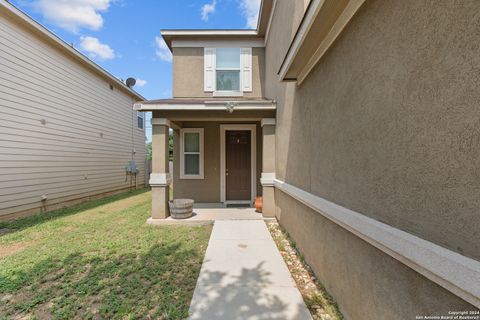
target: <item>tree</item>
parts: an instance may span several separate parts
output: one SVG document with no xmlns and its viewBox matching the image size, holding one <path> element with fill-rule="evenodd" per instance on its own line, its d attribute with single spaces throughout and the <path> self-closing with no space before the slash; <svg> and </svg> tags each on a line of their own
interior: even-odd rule
<svg viewBox="0 0 480 320">
<path fill-rule="evenodd" d="M 173 161 L 173 145 L 174 147 L 173 138 L 173 130 L 170 130 L 169 135 L 169 161 Z"/>
<path fill-rule="evenodd" d="M 147 142 L 146 145 L 146 152 L 145 156 L 146 160 L 152 160 L 152 142 Z"/>
</svg>

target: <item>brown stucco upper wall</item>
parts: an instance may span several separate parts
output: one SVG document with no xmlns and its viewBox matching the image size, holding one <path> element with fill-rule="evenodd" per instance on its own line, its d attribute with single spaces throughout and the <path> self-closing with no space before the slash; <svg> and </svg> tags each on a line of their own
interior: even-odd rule
<svg viewBox="0 0 480 320">
<path fill-rule="evenodd" d="M 480 260 L 479 224 L 480 191 L 480 117 L 478 111 L 480 75 L 477 68 L 480 64 L 479 1 L 450 2 L 402 1 L 372 1 L 366 2 L 302 85 L 284 84 L 274 81 L 286 47 L 282 34 L 291 34 L 291 26 L 296 24 L 296 17 L 290 1 L 278 2 L 266 51 L 266 96 L 277 100 L 277 175 L 280 179 L 334 202 L 473 258 Z"/>
<path fill-rule="evenodd" d="M 211 97 L 214 95 L 210 92 L 204 92 L 204 48 L 191 48 L 175 47 L 173 50 L 173 98 L 200 98 Z M 251 98 L 260 98 L 264 97 L 264 71 L 265 69 L 264 48 L 252 48 L 252 78 L 253 92 L 244 92 L 244 97 Z"/>
</svg>

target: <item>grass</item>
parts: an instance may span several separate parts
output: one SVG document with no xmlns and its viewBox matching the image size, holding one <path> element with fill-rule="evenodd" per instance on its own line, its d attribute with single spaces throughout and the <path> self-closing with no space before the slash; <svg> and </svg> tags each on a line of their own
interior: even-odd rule
<svg viewBox="0 0 480 320">
<path fill-rule="evenodd" d="M 327 292 L 325 288 L 318 280 L 312 271 L 297 248 L 294 241 L 290 238 L 287 232 L 276 222 L 268 222 L 268 228 L 293 277 L 314 320 L 343 320 L 344 318 L 339 310 L 338 306 L 332 296 Z"/>
<path fill-rule="evenodd" d="M 150 214 L 151 193 L 144 190 L 119 195 L 46 214 L 11 222 L 0 222 L 0 229 L 5 228 L 12 232 L 0 236 L 0 319 L 97 319 L 101 318 L 116 319 L 182 319 L 188 316 L 188 307 L 192 296 L 211 230 L 209 226 L 197 227 L 151 227 L 145 223 Z"/>
</svg>

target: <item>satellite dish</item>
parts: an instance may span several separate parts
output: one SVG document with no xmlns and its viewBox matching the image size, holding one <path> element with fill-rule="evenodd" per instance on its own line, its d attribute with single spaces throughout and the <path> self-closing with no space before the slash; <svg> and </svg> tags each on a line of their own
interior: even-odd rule
<svg viewBox="0 0 480 320">
<path fill-rule="evenodd" d="M 136 82 L 136 80 L 135 79 L 130 77 L 130 78 L 127 79 L 126 82 L 127 87 L 131 88 L 135 86 Z"/>
</svg>

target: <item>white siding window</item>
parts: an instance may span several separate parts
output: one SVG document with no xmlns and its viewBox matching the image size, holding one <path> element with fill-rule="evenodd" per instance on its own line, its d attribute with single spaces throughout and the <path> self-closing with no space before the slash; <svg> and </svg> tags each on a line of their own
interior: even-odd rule
<svg viewBox="0 0 480 320">
<path fill-rule="evenodd" d="M 144 112 L 141 112 L 137 111 L 137 128 L 142 129 L 143 131 L 145 122 L 144 119 L 145 115 Z"/>
<path fill-rule="evenodd" d="M 216 95 L 220 96 L 225 95 L 242 95 L 243 92 L 252 92 L 252 48 L 225 48 L 204 48 L 204 92 L 212 92 Z"/>
<path fill-rule="evenodd" d="M 180 179 L 204 179 L 204 165 L 203 161 L 204 155 L 204 132 L 203 128 L 185 128 L 180 130 Z"/>
</svg>

